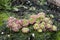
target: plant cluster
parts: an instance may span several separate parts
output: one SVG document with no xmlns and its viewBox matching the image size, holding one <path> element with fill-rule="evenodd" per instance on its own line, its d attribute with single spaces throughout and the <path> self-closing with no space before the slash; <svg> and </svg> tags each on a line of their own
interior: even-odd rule
<svg viewBox="0 0 60 40">
<path fill-rule="evenodd" d="M 53 24 L 52 18 L 48 17 L 45 16 L 47 15 L 43 12 L 40 12 L 42 13 L 38 13 L 37 15 L 32 15 L 28 18 L 30 19 L 17 19 L 13 17 L 9 17 L 8 21 L 7 22 L 7 27 L 14 31 L 15 32 L 17 32 L 21 29 L 23 33 L 27 33 L 31 30 L 28 28 L 30 24 L 31 26 L 32 24 L 32 27 L 30 27 L 39 32 L 48 31 L 46 30 L 51 31 L 57 31 L 57 27 L 54 25 Z M 52 16 L 53 16 L 53 15 L 52 14 Z"/>
</svg>

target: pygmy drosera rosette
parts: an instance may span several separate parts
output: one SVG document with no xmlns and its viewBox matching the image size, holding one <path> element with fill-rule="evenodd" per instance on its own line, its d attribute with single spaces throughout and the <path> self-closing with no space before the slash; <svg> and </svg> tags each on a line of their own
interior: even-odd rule
<svg viewBox="0 0 60 40">
<path fill-rule="evenodd" d="M 40 25 L 36 23 L 33 25 L 33 27 L 36 31 L 37 30 L 40 28 Z"/>
<path fill-rule="evenodd" d="M 24 28 L 26 27 L 22 28 L 22 32 L 24 33 L 28 33 L 30 31 L 29 28 Z"/>
</svg>

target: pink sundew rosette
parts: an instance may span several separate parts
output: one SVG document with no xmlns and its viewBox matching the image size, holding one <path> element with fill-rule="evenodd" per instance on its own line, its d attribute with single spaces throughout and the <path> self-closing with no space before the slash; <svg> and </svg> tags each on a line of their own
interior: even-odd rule
<svg viewBox="0 0 60 40">
<path fill-rule="evenodd" d="M 16 32 L 21 28 L 23 27 L 19 24 L 19 22 L 16 18 L 12 17 L 11 16 L 8 20 L 7 25 L 7 27 Z"/>
<path fill-rule="evenodd" d="M 45 13 L 42 12 L 37 14 L 39 19 L 40 16 L 41 18 L 45 18 Z"/>
<path fill-rule="evenodd" d="M 29 20 L 30 24 L 34 24 L 36 22 L 37 16 L 38 15 L 31 15 Z"/>
<path fill-rule="evenodd" d="M 11 29 L 16 32 L 20 31 L 19 30 L 22 26 L 18 24 L 14 23 L 13 24 Z"/>
<path fill-rule="evenodd" d="M 17 21 L 20 23 L 18 24 L 23 25 L 23 19 L 21 19 Z"/>
<path fill-rule="evenodd" d="M 26 27 L 27 26 L 29 25 L 29 20 L 25 19 L 23 19 L 22 22 L 22 26 Z"/>
</svg>

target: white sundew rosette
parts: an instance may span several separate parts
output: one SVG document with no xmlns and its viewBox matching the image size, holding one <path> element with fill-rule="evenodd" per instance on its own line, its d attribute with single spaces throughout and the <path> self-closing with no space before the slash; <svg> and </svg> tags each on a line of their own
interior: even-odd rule
<svg viewBox="0 0 60 40">
<path fill-rule="evenodd" d="M 44 12 L 40 12 L 40 13 L 37 14 L 40 15 L 44 15 L 45 17 L 45 13 Z"/>
<path fill-rule="evenodd" d="M 44 19 L 44 23 L 45 21 L 47 23 L 50 19 L 51 18 L 45 17 Z"/>
<path fill-rule="evenodd" d="M 52 19 L 51 19 L 47 17 L 46 17 L 42 20 L 47 24 L 51 24 L 52 25 L 53 24 Z"/>
<path fill-rule="evenodd" d="M 46 24 L 51 24 L 52 25 L 53 24 L 52 20 L 50 20 L 46 22 L 48 23 Z"/>
<path fill-rule="evenodd" d="M 52 14 L 49 15 L 51 16 L 49 17 L 54 18 L 54 15 Z"/>
<path fill-rule="evenodd" d="M 23 28 L 22 29 L 23 34 L 24 33 L 28 33 L 30 31 L 29 28 L 25 27 Z"/>
<path fill-rule="evenodd" d="M 52 31 L 57 31 L 57 27 L 54 25 L 53 24 Z"/>
</svg>

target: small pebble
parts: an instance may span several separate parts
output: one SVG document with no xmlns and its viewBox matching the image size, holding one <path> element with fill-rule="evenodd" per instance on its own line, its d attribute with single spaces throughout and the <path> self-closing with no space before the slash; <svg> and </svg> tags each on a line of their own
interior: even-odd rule
<svg viewBox="0 0 60 40">
<path fill-rule="evenodd" d="M 1 34 L 4 34 L 4 32 L 1 32 Z"/>
<path fill-rule="evenodd" d="M 10 35 L 7 36 L 10 37 Z"/>
</svg>

